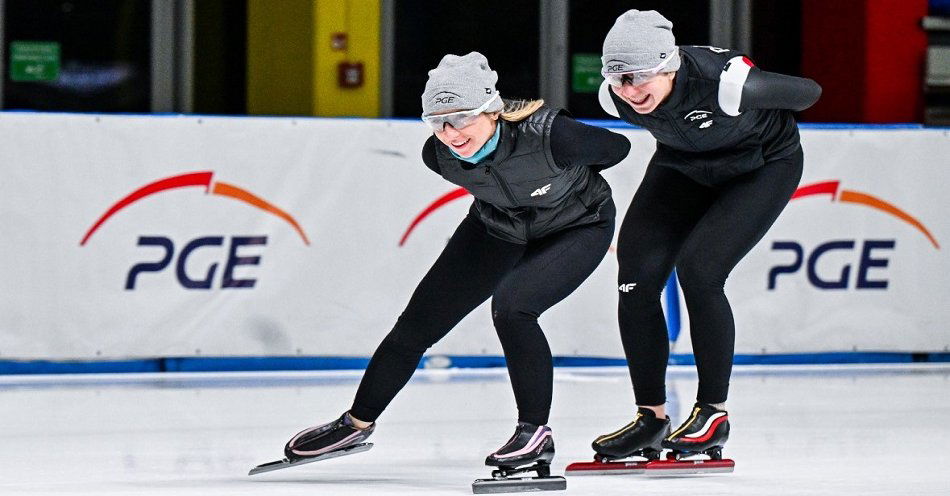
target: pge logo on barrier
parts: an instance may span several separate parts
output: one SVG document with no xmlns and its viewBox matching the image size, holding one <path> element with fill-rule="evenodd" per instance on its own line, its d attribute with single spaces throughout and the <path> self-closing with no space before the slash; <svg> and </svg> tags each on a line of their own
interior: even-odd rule
<svg viewBox="0 0 950 496">
<path fill-rule="evenodd" d="M 840 239 L 823 242 L 809 251 L 800 242 L 788 240 L 772 242 L 772 252 L 788 252 L 794 255 L 791 264 L 772 266 L 768 275 L 768 290 L 776 290 L 779 276 L 796 274 L 803 269 L 810 284 L 818 289 L 827 290 L 840 290 L 852 287 L 857 290 L 884 289 L 888 288 L 888 281 L 882 273 L 889 265 L 889 259 L 886 252 L 896 250 L 896 239 L 868 239 L 864 240 Z M 797 189 L 792 199 L 825 194 L 830 195 L 833 201 L 863 205 L 899 218 L 922 233 L 936 249 L 940 249 L 939 243 L 925 226 L 914 217 L 889 202 L 862 192 L 847 190 L 839 191 L 840 181 L 828 181 L 802 186 Z M 844 252 L 853 253 L 852 258 L 853 262 L 843 265 L 835 277 L 830 279 L 822 278 L 817 272 L 817 265 L 822 256 L 832 252 Z M 877 269 L 875 277 L 870 274 L 871 269 Z M 854 276 L 852 285 L 852 272 Z"/>
<path fill-rule="evenodd" d="M 225 237 L 225 236 L 200 236 L 186 243 L 178 253 L 175 263 L 175 277 L 182 287 L 188 289 L 212 289 L 219 264 L 213 262 L 199 279 L 186 273 L 185 268 L 189 256 L 199 249 L 222 248 L 226 246 L 222 274 L 219 285 L 220 289 L 254 288 L 257 279 L 248 278 L 238 279 L 233 272 L 238 266 L 258 266 L 263 255 L 259 252 L 251 254 L 238 252 L 243 248 L 267 245 L 267 235 Z M 169 190 L 188 187 L 205 187 L 205 193 L 227 197 L 243 202 L 282 219 L 292 226 L 306 245 L 311 244 L 304 231 L 291 215 L 267 201 L 240 187 L 219 181 L 212 183 L 213 171 L 204 171 L 164 178 L 141 187 L 112 205 L 88 230 L 79 245 L 85 246 L 94 233 L 109 219 L 121 210 L 142 199 Z M 139 262 L 130 268 L 126 278 L 125 290 L 134 290 L 139 275 L 149 272 L 161 272 L 171 265 L 176 253 L 174 242 L 166 236 L 139 236 L 137 245 L 159 247 L 165 251 L 160 260 Z"/>
</svg>

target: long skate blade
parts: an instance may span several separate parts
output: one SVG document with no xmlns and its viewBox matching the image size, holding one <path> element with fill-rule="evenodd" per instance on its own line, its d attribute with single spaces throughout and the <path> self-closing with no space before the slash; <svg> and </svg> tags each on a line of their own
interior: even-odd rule
<svg viewBox="0 0 950 496">
<path fill-rule="evenodd" d="M 475 480 L 472 485 L 473 494 L 513 493 L 518 492 L 544 491 L 566 490 L 566 479 L 561 476 L 544 477 L 480 479 Z"/>
<path fill-rule="evenodd" d="M 721 460 L 661 460 L 649 462 L 646 467 L 646 475 L 652 476 L 692 474 L 729 473 L 734 471 L 735 462 L 730 459 L 723 459 Z"/>
<path fill-rule="evenodd" d="M 373 443 L 362 443 L 338 450 L 332 451 L 315 457 L 298 460 L 292 462 L 286 459 L 265 463 L 257 466 L 251 469 L 248 474 L 249 476 L 283 469 L 343 456 L 359 453 L 369 450 L 373 445 Z"/>
<path fill-rule="evenodd" d="M 577 462 L 569 464 L 565 470 L 565 475 L 573 476 L 584 475 L 610 475 L 633 474 L 640 474 L 645 473 L 648 461 L 618 461 L 602 462 L 594 461 L 592 462 Z"/>
</svg>

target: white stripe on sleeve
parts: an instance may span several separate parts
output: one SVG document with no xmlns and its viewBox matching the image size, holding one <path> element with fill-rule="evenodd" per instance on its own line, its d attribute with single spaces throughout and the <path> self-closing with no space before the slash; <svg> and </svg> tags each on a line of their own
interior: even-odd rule
<svg viewBox="0 0 950 496">
<path fill-rule="evenodd" d="M 731 116 L 737 116 L 741 113 L 739 110 L 741 102 L 742 91 L 750 70 L 751 66 L 743 56 L 736 56 L 729 60 L 721 74 L 718 93 L 718 103 L 723 112 Z"/>
</svg>

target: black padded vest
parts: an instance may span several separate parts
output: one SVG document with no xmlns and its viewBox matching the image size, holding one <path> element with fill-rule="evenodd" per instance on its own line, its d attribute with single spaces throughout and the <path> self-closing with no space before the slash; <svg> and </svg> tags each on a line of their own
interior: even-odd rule
<svg viewBox="0 0 950 496">
<path fill-rule="evenodd" d="M 697 46 L 680 46 L 681 66 L 677 72 L 673 91 L 665 101 L 650 114 L 638 114 L 613 92 L 608 90 L 620 116 L 624 121 L 645 128 L 657 139 L 657 150 L 652 162 L 677 169 L 701 184 L 715 185 L 761 166 L 767 161 L 783 158 L 795 152 L 800 144 L 798 128 L 791 111 L 750 109 L 737 116 L 726 115 L 719 107 L 718 98 L 720 76 L 727 62 L 740 53 L 720 48 Z"/>
<path fill-rule="evenodd" d="M 494 154 L 474 166 L 457 159 L 446 146 L 433 137 L 440 173 L 445 179 L 468 190 L 475 198 L 471 211 L 485 224 L 491 234 L 507 241 L 523 244 L 566 228 L 598 222 L 613 209 L 600 210 L 611 201 L 611 190 L 605 180 L 590 167 L 576 166 L 563 169 L 558 166 L 553 157 L 550 144 L 551 127 L 554 119 L 562 110 L 543 106 L 523 121 L 513 123 L 499 119 L 498 124 L 501 128 L 499 141 Z"/>
</svg>

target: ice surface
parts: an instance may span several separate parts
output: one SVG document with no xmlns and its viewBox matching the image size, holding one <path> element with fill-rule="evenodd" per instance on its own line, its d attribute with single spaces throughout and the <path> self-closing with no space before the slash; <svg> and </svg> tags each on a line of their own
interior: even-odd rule
<svg viewBox="0 0 950 496">
<path fill-rule="evenodd" d="M 300 495 L 471 494 L 472 480 L 490 476 L 483 458 L 507 440 L 515 425 L 515 407 L 504 369 L 419 371 L 381 418 L 368 452 L 252 477 L 246 475 L 250 467 L 281 457 L 284 443 L 303 427 L 332 420 L 349 406 L 362 372 L 43 376 L 0 376 L 0 494 L 133 495 Z M 735 368 L 729 404 L 732 436 L 723 454 L 737 463 L 733 474 L 652 478 L 635 475 L 568 477 L 568 491 L 551 494 L 634 495 L 841 495 L 950 494 L 950 364 L 930 365 L 806 367 L 771 366 Z M 557 371 L 551 423 L 558 449 L 552 472 L 560 474 L 569 462 L 591 460 L 590 440 L 629 422 L 635 409 L 625 368 L 584 369 L 562 368 Z M 688 367 L 670 369 L 670 414 L 677 425 L 692 405 L 696 385 L 695 374 Z"/>
</svg>

